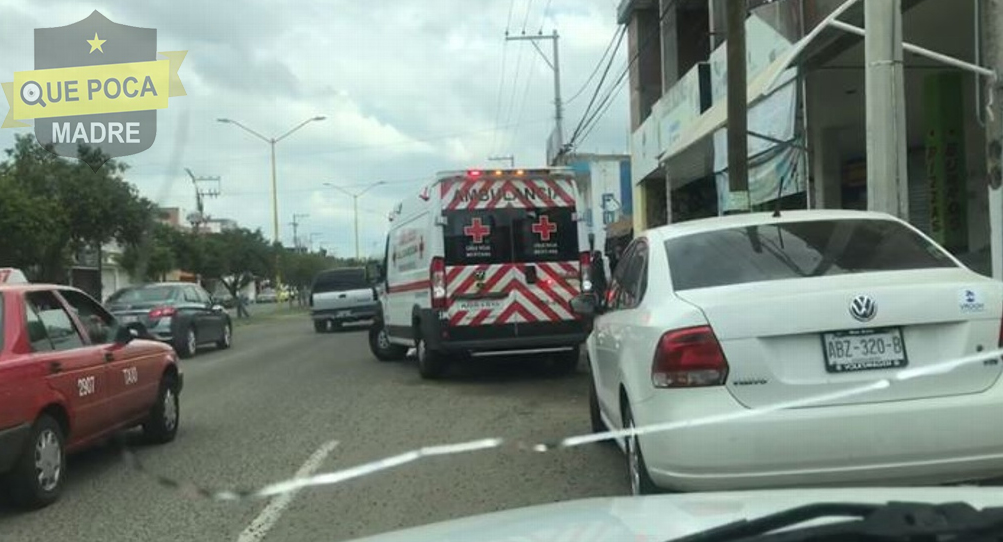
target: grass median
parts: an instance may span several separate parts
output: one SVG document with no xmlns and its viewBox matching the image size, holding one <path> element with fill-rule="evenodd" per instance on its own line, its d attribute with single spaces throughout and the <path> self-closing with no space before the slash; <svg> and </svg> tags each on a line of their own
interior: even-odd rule
<svg viewBox="0 0 1003 542">
<path fill-rule="evenodd" d="M 276 321 L 289 318 L 304 318 L 309 316 L 309 308 L 297 306 L 289 307 L 288 305 L 277 307 L 269 307 L 267 311 L 261 309 L 252 305 L 248 307 L 249 317 L 237 318 L 234 310 L 231 317 L 234 327 L 241 327 Z"/>
</svg>

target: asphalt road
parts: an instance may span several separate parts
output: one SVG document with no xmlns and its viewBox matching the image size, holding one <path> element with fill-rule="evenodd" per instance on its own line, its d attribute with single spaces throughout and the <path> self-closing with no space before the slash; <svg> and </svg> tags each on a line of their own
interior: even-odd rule
<svg viewBox="0 0 1003 542">
<path fill-rule="evenodd" d="M 362 330 L 316 335 L 306 316 L 276 316 L 268 321 L 236 328 L 233 350 L 209 351 L 185 362 L 186 387 L 181 396 L 182 424 L 176 442 L 162 446 L 137 445 L 136 454 L 150 470 L 211 488 L 260 487 L 301 473 L 336 471 L 424 446 L 491 437 L 522 439 L 532 442 L 588 432 L 587 373 L 559 378 L 542 376 L 530 366 L 506 360 L 462 368 L 448 381 L 430 383 L 420 380 L 413 362 L 381 363 L 371 357 Z M 27 513 L 0 507 L 0 539 L 7 541 L 51 540 L 94 541 L 339 541 L 474 514 L 574 498 L 626 494 L 627 486 L 621 453 L 608 443 L 543 454 L 503 449 L 432 458 L 331 486 L 306 489 L 290 498 L 217 503 L 162 486 L 128 466 L 112 446 L 89 450 L 70 459 L 66 491 L 60 501 L 47 509 Z"/>
</svg>

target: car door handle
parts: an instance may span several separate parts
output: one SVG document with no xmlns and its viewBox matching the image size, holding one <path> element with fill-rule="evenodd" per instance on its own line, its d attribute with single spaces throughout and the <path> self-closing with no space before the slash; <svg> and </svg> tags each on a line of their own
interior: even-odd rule
<svg viewBox="0 0 1003 542">
<path fill-rule="evenodd" d="M 114 361 L 114 357 L 113 353 L 109 352 L 105 352 L 104 355 L 104 359 L 106 362 L 110 362 Z"/>
<path fill-rule="evenodd" d="M 51 373 L 57 373 L 62 372 L 62 364 L 59 362 L 50 362 L 49 367 Z"/>
</svg>

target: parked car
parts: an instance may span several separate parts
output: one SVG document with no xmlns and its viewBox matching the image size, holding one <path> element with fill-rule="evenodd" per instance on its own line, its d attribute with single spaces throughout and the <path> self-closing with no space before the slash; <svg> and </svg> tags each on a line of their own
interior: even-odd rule
<svg viewBox="0 0 1003 542">
<path fill-rule="evenodd" d="M 173 349 L 158 342 L 136 338 L 138 331 L 124 324 L 84 292 L 67 286 L 4 281 L 15 274 L 0 269 L 0 485 L 18 505 L 35 508 L 53 503 L 63 490 L 67 467 L 66 454 L 100 442 L 112 433 L 140 425 L 149 440 L 163 444 L 175 438 L 179 424 L 179 395 L 183 386 L 183 374 Z"/>
<path fill-rule="evenodd" d="M 376 315 L 378 304 L 376 291 L 369 282 L 365 268 L 340 268 L 323 271 L 314 278 L 309 300 L 315 331 L 319 333 L 338 327 L 347 322 L 370 320 Z"/>
<path fill-rule="evenodd" d="M 154 338 L 172 345 L 181 357 L 186 358 L 195 355 L 200 345 L 213 344 L 222 349 L 230 348 L 232 344 L 232 321 L 223 306 L 215 302 L 205 290 L 197 284 L 181 282 L 142 284 L 121 289 L 109 297 L 107 304 L 112 313 L 124 323 L 140 322 Z"/>
<path fill-rule="evenodd" d="M 850 211 L 795 211 L 781 214 L 748 214 L 683 222 L 646 231 L 631 243 L 615 271 L 605 301 L 597 307 L 588 296 L 572 302 L 582 316 L 598 311 L 586 346 L 592 375 L 590 413 L 594 431 L 668 424 L 676 430 L 635 434 L 622 440 L 633 493 L 650 493 L 659 488 L 686 491 L 734 490 L 815 485 L 937 484 L 1003 475 L 1003 432 L 991 430 L 1003 409 L 1003 366 L 994 351 L 1000 348 L 1003 284 L 972 271 L 910 224 L 886 214 Z M 954 362 L 971 355 L 971 363 Z M 709 416 L 715 423 L 698 423 Z"/>
<path fill-rule="evenodd" d="M 277 302 L 278 298 L 277 294 L 274 290 L 269 289 L 263 290 L 256 295 L 255 301 L 257 303 L 273 303 Z"/>
</svg>

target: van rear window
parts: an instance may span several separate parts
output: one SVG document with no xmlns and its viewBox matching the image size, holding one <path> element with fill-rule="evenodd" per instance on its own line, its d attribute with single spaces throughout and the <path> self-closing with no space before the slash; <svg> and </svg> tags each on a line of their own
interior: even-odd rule
<svg viewBox="0 0 1003 542">
<path fill-rule="evenodd" d="M 346 269 L 325 271 L 318 275 L 314 282 L 312 292 L 318 293 L 342 291 L 369 288 L 365 269 Z"/>
<path fill-rule="evenodd" d="M 578 259 L 578 244 L 577 225 L 574 219 L 574 210 L 569 208 L 550 208 L 530 209 L 508 208 L 449 211 L 445 213 L 447 220 L 445 228 L 445 256 L 447 265 L 466 265 L 563 261 L 574 261 Z"/>
</svg>

